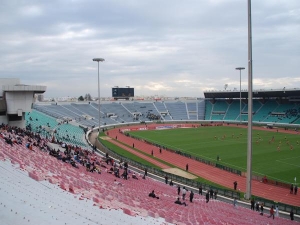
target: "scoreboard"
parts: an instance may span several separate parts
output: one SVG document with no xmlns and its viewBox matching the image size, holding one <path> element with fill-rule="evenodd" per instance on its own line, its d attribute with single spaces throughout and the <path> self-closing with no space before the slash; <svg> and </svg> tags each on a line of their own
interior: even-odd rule
<svg viewBox="0 0 300 225">
<path fill-rule="evenodd" d="M 124 99 L 129 100 L 129 98 L 134 97 L 134 88 L 129 88 L 131 87 L 125 88 L 113 87 L 112 90 L 112 97 L 115 99 Z"/>
</svg>

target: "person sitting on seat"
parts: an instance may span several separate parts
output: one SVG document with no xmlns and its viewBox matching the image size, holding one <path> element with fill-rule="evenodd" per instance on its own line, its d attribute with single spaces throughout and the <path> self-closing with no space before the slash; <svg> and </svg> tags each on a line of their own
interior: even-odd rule
<svg viewBox="0 0 300 225">
<path fill-rule="evenodd" d="M 114 183 L 116 185 L 122 186 L 124 185 L 120 182 L 118 182 L 115 178 Z"/>
<path fill-rule="evenodd" d="M 154 192 L 154 189 L 150 194 L 149 192 L 149 197 L 155 198 L 159 199 L 160 198 L 156 196 Z"/>
<path fill-rule="evenodd" d="M 138 178 L 134 172 L 132 175 L 132 178 L 138 180 Z"/>
<path fill-rule="evenodd" d="M 188 205 L 184 202 L 181 202 L 179 198 L 179 196 L 175 202 L 175 204 L 183 205 L 187 206 Z"/>
<path fill-rule="evenodd" d="M 70 163 L 71 165 L 76 168 L 79 168 L 76 164 L 74 160 L 72 159 L 71 158 Z"/>
</svg>

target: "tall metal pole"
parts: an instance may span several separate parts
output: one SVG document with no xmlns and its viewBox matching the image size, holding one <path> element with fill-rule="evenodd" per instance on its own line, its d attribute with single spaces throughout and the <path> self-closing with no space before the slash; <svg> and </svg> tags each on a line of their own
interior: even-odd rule
<svg viewBox="0 0 300 225">
<path fill-rule="evenodd" d="M 251 0 L 248 0 L 248 123 L 247 152 L 247 166 L 246 187 L 246 199 L 250 199 L 251 197 L 251 191 L 252 165 L 252 112 L 253 112 L 252 108 L 253 104 L 252 99 L 252 33 L 251 12 Z"/>
<path fill-rule="evenodd" d="M 98 117 L 99 123 L 99 129 L 98 127 L 99 131 L 98 136 L 100 133 L 100 125 L 101 127 L 100 119 L 101 115 L 100 110 L 100 83 L 99 68 L 99 62 L 101 62 L 106 61 L 102 58 L 94 58 L 93 61 L 96 61 L 98 64 L 98 107 L 99 115 L 98 113 L 99 119 Z"/>
<path fill-rule="evenodd" d="M 99 121 L 98 119 L 99 125 L 99 131 L 98 135 L 100 135 L 100 125 L 101 127 L 100 119 L 101 115 L 100 110 L 100 83 L 99 68 L 99 60 L 98 63 L 98 106 L 99 116 L 98 114 L 99 118 Z"/>
<path fill-rule="evenodd" d="M 238 67 L 235 69 L 240 71 L 240 123 L 241 125 L 241 120 L 242 110 L 241 97 L 242 99 L 241 94 L 241 70 L 244 70 L 246 68 L 242 67 Z"/>
<path fill-rule="evenodd" d="M 242 120 L 241 121 L 242 109 L 241 98 L 242 100 L 241 91 L 241 69 L 240 72 L 240 125 Z"/>
</svg>

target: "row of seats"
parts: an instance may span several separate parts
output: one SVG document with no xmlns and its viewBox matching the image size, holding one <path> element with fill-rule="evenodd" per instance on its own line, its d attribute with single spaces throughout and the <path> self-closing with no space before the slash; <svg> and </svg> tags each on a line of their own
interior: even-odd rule
<svg viewBox="0 0 300 225">
<path fill-rule="evenodd" d="M 202 101 L 188 102 L 119 102 L 105 103 L 100 105 L 100 123 L 101 125 L 122 123 L 140 121 L 150 121 L 147 117 L 148 113 L 158 115 L 163 120 L 195 120 L 204 119 L 205 101 L 201 100 Z M 57 105 L 58 104 L 43 105 L 35 104 L 33 108 L 50 116 L 61 120 L 69 118 L 85 126 L 98 126 L 99 122 L 98 103 L 91 102 L 86 104 L 77 104 L 77 103 Z"/>
<path fill-rule="evenodd" d="M 25 117 L 27 129 L 31 129 L 34 132 L 38 133 L 44 137 L 50 138 L 54 135 L 57 140 L 65 142 L 73 145 L 82 146 L 87 146 L 84 136 L 85 134 L 83 129 L 78 126 L 75 126 L 63 121 L 64 120 L 58 120 L 58 121 L 54 118 L 47 115 L 36 110 L 32 110 L 32 112 L 25 114 Z"/>
<path fill-rule="evenodd" d="M 280 105 L 276 100 L 270 99 L 272 100 L 267 100 L 264 104 L 259 100 L 253 100 L 253 121 L 262 122 L 287 123 L 294 123 L 298 124 L 300 121 L 300 107 L 299 103 L 284 102 Z M 215 100 L 214 104 L 210 101 L 206 100 L 205 120 L 215 120 L 248 121 L 248 104 L 246 104 L 242 101 L 234 100 L 230 103 L 226 101 L 222 100 Z M 290 109 L 295 111 L 298 113 L 291 114 L 289 113 Z M 242 114 L 240 119 L 240 106 Z M 274 115 L 274 113 L 278 113 L 278 115 Z"/>
</svg>

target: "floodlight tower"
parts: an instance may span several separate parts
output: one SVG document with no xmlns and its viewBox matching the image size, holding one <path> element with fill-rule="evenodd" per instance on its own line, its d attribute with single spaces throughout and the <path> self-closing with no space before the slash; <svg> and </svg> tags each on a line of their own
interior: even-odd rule
<svg viewBox="0 0 300 225">
<path fill-rule="evenodd" d="M 99 118 L 99 131 L 98 136 L 100 133 L 100 124 L 101 126 L 100 121 L 100 114 L 101 116 L 100 109 L 100 84 L 99 69 L 99 62 L 103 62 L 106 61 L 102 58 L 93 58 L 93 61 L 96 61 L 98 64 L 98 106 L 99 116 L 98 114 Z"/>
<path fill-rule="evenodd" d="M 242 67 L 238 67 L 235 69 L 240 71 L 240 124 L 241 122 L 242 110 L 241 97 L 242 99 L 241 94 L 241 70 L 244 70 L 246 68 Z"/>
<path fill-rule="evenodd" d="M 248 0 L 248 122 L 247 151 L 247 166 L 246 187 L 246 199 L 250 199 L 251 197 L 251 190 L 252 182 L 251 184 L 252 172 L 252 114 L 253 101 L 252 99 L 253 95 L 252 90 L 253 92 L 252 81 L 252 72 L 253 74 L 252 65 L 252 32 L 251 11 L 251 0 Z"/>
</svg>

